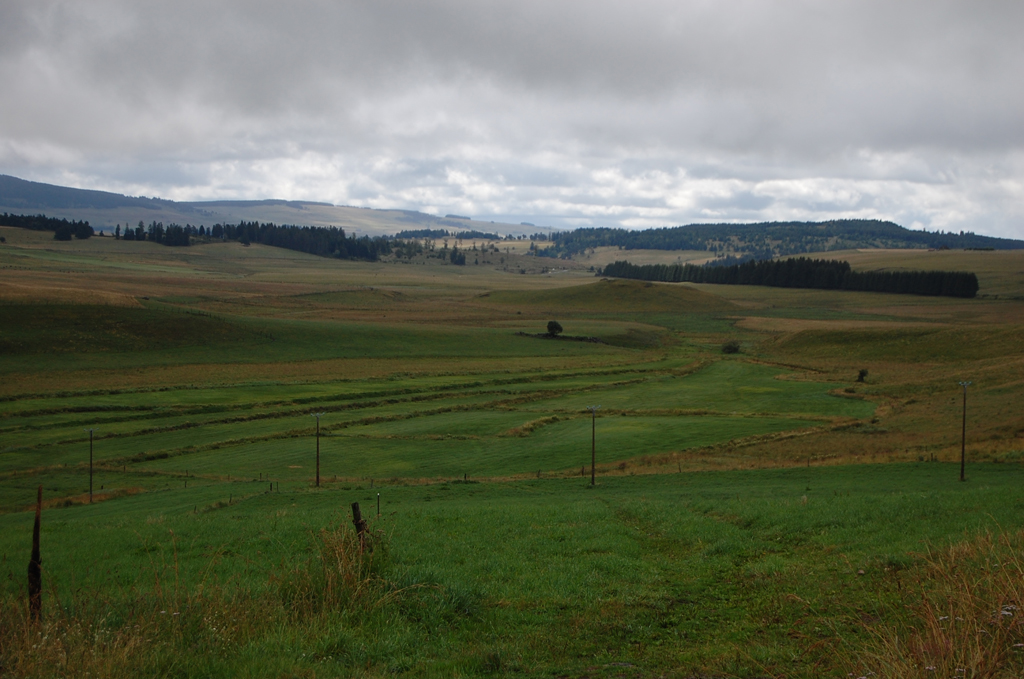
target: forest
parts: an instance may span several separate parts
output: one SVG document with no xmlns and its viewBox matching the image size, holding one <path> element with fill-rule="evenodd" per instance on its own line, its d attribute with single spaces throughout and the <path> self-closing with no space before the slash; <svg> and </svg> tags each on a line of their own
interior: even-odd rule
<svg viewBox="0 0 1024 679">
<path fill-rule="evenodd" d="M 343 229 L 336 227 L 322 227 L 278 225 L 272 223 L 242 222 L 237 225 L 214 225 L 211 230 L 211 237 L 238 241 L 244 244 L 257 243 L 328 257 L 376 261 L 383 255 L 390 254 L 396 245 L 390 238 L 347 235 Z M 416 244 L 404 244 L 397 246 L 404 249 L 421 247 Z"/>
<path fill-rule="evenodd" d="M 165 225 L 154 220 L 147 226 L 141 219 L 136 227 L 116 225 L 114 238 L 129 241 L 148 241 L 170 246 L 190 246 L 194 239 L 233 240 L 245 244 L 258 243 L 326 257 L 372 261 L 377 261 L 382 255 L 395 254 L 400 257 L 411 257 L 422 252 L 422 245 L 415 241 L 392 238 L 347 235 L 342 228 L 284 225 L 241 221 L 238 225 L 216 224 L 211 227 L 173 224 Z M 94 235 L 94 231 L 87 221 L 71 221 L 38 215 L 13 215 L 5 212 L 0 219 L 0 224 L 39 231 L 54 231 L 56 240 L 86 239 Z"/>
<path fill-rule="evenodd" d="M 444 229 L 437 229 L 423 228 L 425 229 L 404 230 L 397 233 L 395 238 L 402 239 L 431 238 L 450 238 L 467 239 L 490 240 L 500 240 L 502 237 L 495 233 L 488 233 L 475 230 L 457 231 L 452 231 Z"/>
<path fill-rule="evenodd" d="M 0 224 L 37 231 L 53 231 L 55 240 L 71 240 L 72 238 L 87 239 L 94 235 L 94 231 L 88 221 L 69 221 L 65 219 L 49 218 L 42 214 L 34 215 L 13 215 L 5 212 L 0 218 Z"/>
<path fill-rule="evenodd" d="M 635 265 L 625 261 L 618 261 L 606 266 L 600 275 L 649 281 L 707 283 L 733 285 L 756 285 L 778 287 L 879 292 L 969 298 L 974 298 L 980 286 L 975 273 L 943 271 L 888 271 L 854 272 L 847 261 L 821 260 L 800 257 L 782 260 L 749 261 L 731 266 L 665 265 Z"/>
</svg>

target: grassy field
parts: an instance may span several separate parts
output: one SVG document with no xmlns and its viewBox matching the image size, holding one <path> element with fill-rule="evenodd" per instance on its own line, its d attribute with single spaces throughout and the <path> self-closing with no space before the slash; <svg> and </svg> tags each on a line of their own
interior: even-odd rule
<svg viewBox="0 0 1024 679">
<path fill-rule="evenodd" d="M 560 262 L 528 256 L 524 242 L 461 268 L 432 257 L 374 263 L 340 262 L 236 242 L 179 249 L 101 238 L 58 244 L 42 234 L 0 227 L 0 427 L 1 676 L 505 676 L 618 677 L 1019 676 L 1024 670 L 1024 572 L 1019 555 L 1024 539 L 1024 424 L 1018 408 L 1024 387 L 1024 285 L 1018 253 L 844 252 L 856 268 L 969 268 L 983 281 L 979 300 L 946 300 L 877 294 L 604 281 L 588 271 L 592 261 Z M 42 542 L 45 590 L 42 626 L 26 620 L 25 578 L 36 489 L 43 486 Z M 966 483 L 959 482 L 961 380 L 970 380 Z M 371 553 L 354 538 L 349 508 L 356 501 L 371 520 Z M 94 430 L 93 504 L 89 504 L 89 429 Z M 542 336 L 552 318 L 565 327 L 563 339 Z M 316 488 L 316 419 L 320 412 L 320 488 Z M 596 442 L 596 487 L 590 487 L 591 432 Z M 740 353 L 722 354 L 726 341 L 738 342 Z"/>
</svg>

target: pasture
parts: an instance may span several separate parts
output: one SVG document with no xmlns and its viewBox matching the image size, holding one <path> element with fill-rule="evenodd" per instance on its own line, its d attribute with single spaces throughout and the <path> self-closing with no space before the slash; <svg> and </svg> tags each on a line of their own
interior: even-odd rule
<svg viewBox="0 0 1024 679">
<path fill-rule="evenodd" d="M 101 238 L 57 244 L 43 234 L 0 228 L 8 241 L 0 249 L 0 526 L 3 573 L 2 675 L 72 675 L 287 676 L 853 676 L 900 667 L 893 676 L 935 676 L 929 661 L 950 676 L 1010 676 L 1024 668 L 1024 627 L 1013 614 L 992 622 L 975 610 L 973 631 L 923 625 L 936 606 L 1024 606 L 1020 590 L 979 587 L 971 602 L 943 596 L 941 563 L 968 571 L 996 559 L 1008 574 L 1020 569 L 1024 446 L 1021 257 L 1016 253 L 960 252 L 982 278 L 979 300 L 945 300 L 876 294 L 603 281 L 587 271 L 591 262 L 560 263 L 510 250 L 494 261 L 457 267 L 433 257 L 375 263 L 339 262 L 271 248 L 225 243 L 180 249 Z M 42 629 L 25 624 L 25 576 L 36 488 L 43 485 L 44 620 Z M 930 254 L 887 251 L 850 257 L 855 267 L 918 267 Z M 348 513 L 352 501 L 369 517 L 377 550 L 360 554 Z M 961 380 L 969 380 L 967 483 L 959 482 Z M 955 653 L 930 652 L 928 630 L 962 640 Z M 89 505 L 89 429 L 94 429 L 94 498 Z M 590 487 L 591 427 L 596 434 L 597 486 Z M 316 487 L 315 413 L 320 413 L 320 488 Z M 564 325 L 566 338 L 539 337 L 552 318 Z M 999 648 L 965 643 L 983 628 Z M 729 340 L 739 342 L 739 354 L 721 353 Z"/>
</svg>

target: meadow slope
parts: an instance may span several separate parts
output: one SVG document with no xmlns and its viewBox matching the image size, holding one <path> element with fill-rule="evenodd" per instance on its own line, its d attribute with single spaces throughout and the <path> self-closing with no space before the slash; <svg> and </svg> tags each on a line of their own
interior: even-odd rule
<svg viewBox="0 0 1024 679">
<path fill-rule="evenodd" d="M 974 267 L 983 282 L 978 300 L 947 300 L 894 295 L 600 280 L 585 261 L 560 264 L 510 249 L 460 268 L 433 256 L 369 263 L 329 260 L 256 245 L 212 244 L 180 249 L 101 238 L 59 244 L 38 233 L 0 227 L 0 547 L 3 567 L 0 673 L 6 676 L 432 676 L 702 677 L 937 676 L 1017 676 L 1024 664 L 1021 591 L 999 574 L 1020 572 L 1024 430 L 1018 407 L 1024 388 L 1024 294 L 1019 253 L 850 252 L 854 267 Z M 42 539 L 45 589 L 42 626 L 26 621 L 25 573 L 37 487 L 43 486 Z M 966 425 L 967 482 L 958 481 L 963 393 L 957 382 L 970 381 Z M 351 502 L 370 519 L 372 553 L 353 536 Z M 972 574 L 974 587 L 951 586 L 953 572 Z M 559 320 L 567 337 L 544 336 L 548 320 Z M 942 623 L 954 608 L 972 627 Z M 590 487 L 592 440 L 596 445 L 596 486 Z"/>
</svg>

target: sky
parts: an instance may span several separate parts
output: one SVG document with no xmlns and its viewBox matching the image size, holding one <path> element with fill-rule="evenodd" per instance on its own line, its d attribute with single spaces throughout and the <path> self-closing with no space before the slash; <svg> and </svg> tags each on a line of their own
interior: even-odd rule
<svg viewBox="0 0 1024 679">
<path fill-rule="evenodd" d="M 634 0 L 627 2 L 556 0 L 236 0 L 3 0 L 0 17 L 0 174 L 69 186 L 180 200 L 280 198 L 379 208 L 396 208 L 567 228 L 579 226 L 658 227 L 691 223 L 884 218 L 912 228 L 1024 238 L 1024 2 L 918 0 Z"/>
</svg>

